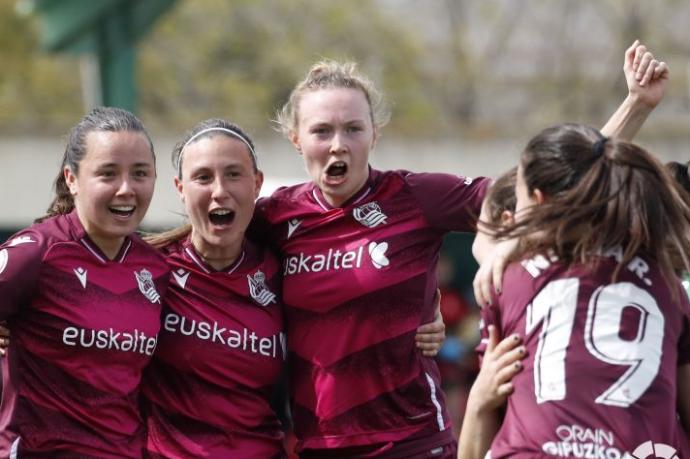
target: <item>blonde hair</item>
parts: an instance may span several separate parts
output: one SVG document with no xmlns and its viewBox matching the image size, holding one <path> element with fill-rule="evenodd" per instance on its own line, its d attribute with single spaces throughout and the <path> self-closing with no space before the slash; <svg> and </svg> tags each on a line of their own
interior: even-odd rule
<svg viewBox="0 0 690 459">
<path fill-rule="evenodd" d="M 385 104 L 382 95 L 369 78 L 359 72 L 355 62 L 340 62 L 332 60 L 326 60 L 315 63 L 310 69 L 305 79 L 297 84 L 292 91 L 287 102 L 277 113 L 275 121 L 278 125 L 281 132 L 286 136 L 298 129 L 299 102 L 304 93 L 323 89 L 344 88 L 360 89 L 365 96 L 369 105 L 372 123 L 375 129 L 380 129 L 387 123 L 390 117 L 390 113 Z"/>
</svg>

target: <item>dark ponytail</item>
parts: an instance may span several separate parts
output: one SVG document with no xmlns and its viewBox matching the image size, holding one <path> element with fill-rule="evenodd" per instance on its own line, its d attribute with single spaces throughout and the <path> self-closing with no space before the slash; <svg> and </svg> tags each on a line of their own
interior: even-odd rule
<svg viewBox="0 0 690 459">
<path fill-rule="evenodd" d="M 55 197 L 47 210 L 47 214 L 34 221 L 39 222 L 51 217 L 70 213 L 75 206 L 73 197 L 67 185 L 64 173 L 66 167 L 70 169 L 73 174 L 78 174 L 80 161 L 87 155 L 86 146 L 86 138 L 89 133 L 97 131 L 108 132 L 119 132 L 124 131 L 139 132 L 145 135 L 150 145 L 152 154 L 154 153 L 153 145 L 149 136 L 140 120 L 133 114 L 123 109 L 111 107 L 98 107 L 82 118 L 77 125 L 72 128 L 69 135 L 59 172 L 54 183 Z"/>
<path fill-rule="evenodd" d="M 38 222 L 46 218 L 57 215 L 62 215 L 70 213 L 74 208 L 74 201 L 66 182 L 63 170 L 64 166 L 63 165 L 54 183 L 55 195 L 56 195 L 53 201 L 50 205 L 47 211 L 47 215 L 36 220 Z"/>
<path fill-rule="evenodd" d="M 565 263 L 577 262 L 587 264 L 596 262 L 597 255 L 618 247 L 622 249 L 622 259 L 613 276 L 638 253 L 650 254 L 659 262 L 662 272 L 671 280 L 677 271 L 688 270 L 690 263 L 690 207 L 664 165 L 639 146 L 615 139 L 605 139 L 596 129 L 574 124 L 564 124 L 546 129 L 532 139 L 523 152 L 520 163 L 523 178 L 529 193 L 539 189 L 547 198 L 542 204 L 533 206 L 514 223 L 497 231 L 497 237 L 519 237 L 521 244 L 518 256 L 536 254 L 553 254 Z"/>
<path fill-rule="evenodd" d="M 674 178 L 678 184 L 684 191 L 690 195 L 690 178 L 688 168 L 690 164 L 686 163 L 685 164 L 673 161 L 666 163 L 666 167 Z"/>
</svg>

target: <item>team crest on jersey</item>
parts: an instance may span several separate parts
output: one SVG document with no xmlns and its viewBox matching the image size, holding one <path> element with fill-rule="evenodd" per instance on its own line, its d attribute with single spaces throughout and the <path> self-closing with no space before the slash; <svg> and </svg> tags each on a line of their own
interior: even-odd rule
<svg viewBox="0 0 690 459">
<path fill-rule="evenodd" d="M 155 303 L 160 303 L 160 296 L 157 291 L 156 291 L 151 272 L 143 268 L 140 272 L 134 272 L 139 288 L 141 292 L 150 302 Z"/>
<path fill-rule="evenodd" d="M 276 295 L 269 290 L 265 281 L 265 274 L 259 270 L 253 276 L 247 275 L 250 294 L 253 299 L 263 307 L 276 302 Z"/>
<path fill-rule="evenodd" d="M 382 212 L 381 208 L 377 202 L 370 202 L 358 207 L 353 210 L 353 216 L 358 222 L 367 227 L 372 228 L 382 224 L 385 224 L 388 217 Z"/>
</svg>

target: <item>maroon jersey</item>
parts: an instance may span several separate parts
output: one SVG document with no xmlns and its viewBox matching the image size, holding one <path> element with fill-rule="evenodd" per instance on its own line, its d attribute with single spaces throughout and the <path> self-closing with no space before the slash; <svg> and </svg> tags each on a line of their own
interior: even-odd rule
<svg viewBox="0 0 690 459">
<path fill-rule="evenodd" d="M 119 457 L 140 458 L 144 447 L 145 426 L 139 412 L 138 399 L 142 371 L 154 352 L 160 327 L 161 299 L 167 287 L 169 272 L 163 257 L 135 236 L 127 237 L 116 259 L 109 260 L 87 236 L 75 212 L 68 215 L 51 218 L 15 235 L 0 248 L 0 319 L 8 320 L 12 338 L 6 359 L 2 359 L 3 389 L 0 417 L 0 456 L 5 457 L 18 452 L 18 457 Z"/>
<path fill-rule="evenodd" d="M 172 274 L 165 305 L 160 341 L 151 365 L 145 374 L 143 392 L 150 402 L 148 452 L 151 457 L 182 458 L 271 458 L 284 456 L 280 424 L 269 404 L 269 398 L 281 372 L 286 352 L 280 293 L 280 264 L 270 251 L 246 242 L 242 254 L 233 265 L 218 271 L 203 262 L 189 240 L 172 243 L 164 249 Z"/>
<path fill-rule="evenodd" d="M 512 379 L 516 390 L 509 399 L 505 420 L 491 447 L 491 457 L 593 457 L 619 458 L 628 453 L 636 457 L 672 457 L 670 449 L 677 450 L 679 457 L 687 457 L 687 440 L 681 430 L 676 414 L 676 366 L 690 362 L 690 305 L 678 279 L 664 279 L 656 264 L 642 257 L 635 257 L 613 281 L 612 275 L 621 256 L 620 251 L 611 251 L 595 268 L 578 265 L 567 267 L 539 256 L 510 266 L 504 276 L 504 290 L 496 306 L 483 309 L 483 325 L 495 324 L 503 337 L 515 333 L 523 336 L 527 352 L 523 370 Z M 478 349 L 483 353 L 485 346 L 483 342 Z M 487 337 L 487 328 L 483 327 L 483 336 Z"/>
<path fill-rule="evenodd" d="M 368 182 L 360 191 L 340 208 L 331 207 L 313 183 L 280 189 L 272 197 L 259 201 L 255 231 L 268 231 L 268 241 L 276 243 L 283 257 L 284 293 L 288 327 L 292 410 L 299 449 L 343 448 L 397 442 L 422 431 L 446 432 L 434 447 L 452 441 L 436 364 L 416 350 L 414 337 L 418 326 L 433 320 L 436 285 L 435 269 L 443 236 L 451 230 L 473 231 L 488 182 L 444 174 L 418 174 L 405 171 L 382 172 L 371 170 Z"/>
</svg>

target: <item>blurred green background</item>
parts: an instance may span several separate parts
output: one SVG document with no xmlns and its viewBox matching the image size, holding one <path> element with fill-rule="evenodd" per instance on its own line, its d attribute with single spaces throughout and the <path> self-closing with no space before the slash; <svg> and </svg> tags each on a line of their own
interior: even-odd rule
<svg viewBox="0 0 690 459">
<path fill-rule="evenodd" d="M 292 87 L 315 61 L 325 58 L 354 60 L 380 85 L 392 110 L 392 118 L 372 159 L 374 166 L 495 176 L 513 165 L 524 142 L 536 131 L 554 122 L 577 121 L 600 126 L 626 94 L 622 66 L 623 51 L 638 37 L 671 66 L 669 94 L 642 131 L 639 140 L 663 158 L 687 161 L 690 115 L 690 2 L 682 0 L 583 0 L 576 2 L 541 0 L 350 0 L 344 3 L 315 0 L 0 0 L 0 156 L 4 161 L 0 173 L 0 236 L 27 225 L 44 210 L 51 197 L 50 184 L 57 172 L 65 133 L 86 111 L 98 103 L 97 54 L 75 53 L 73 47 L 54 54 L 46 44 L 45 9 L 71 4 L 73 10 L 63 18 L 67 22 L 79 19 L 73 4 L 105 11 L 105 18 L 125 17 L 119 29 L 116 21 L 96 23 L 94 32 L 106 45 L 86 41 L 75 48 L 111 46 L 115 40 L 135 34 L 139 40 L 125 64 L 110 69 L 122 78 L 132 71 L 137 112 L 152 133 L 159 157 L 159 184 L 145 224 L 151 228 L 171 226 L 182 220 L 180 207 L 171 186 L 172 169 L 167 158 L 171 148 L 182 133 L 202 119 L 219 116 L 238 122 L 256 138 L 262 168 L 268 177 L 265 194 L 277 186 L 307 179 L 297 155 L 273 128 L 274 112 L 285 102 Z M 145 34 L 137 11 L 159 8 L 163 11 Z M 450 252 L 466 259 L 469 239 L 459 235 L 450 241 Z M 463 260 L 459 276 L 469 277 L 474 265 Z"/>
<path fill-rule="evenodd" d="M 513 136 L 561 119 L 602 121 L 623 95 L 622 51 L 638 37 L 671 64 L 673 77 L 668 98 L 647 135 L 688 137 L 688 72 L 690 3 L 682 0 L 584 0 L 576 2 L 555 2 L 547 0 L 351 0 L 347 2 L 326 2 L 315 0 L 176 0 L 141 40 L 135 57 L 139 113 L 152 131 L 177 134 L 205 117 L 220 115 L 235 119 L 261 137 L 272 135 L 270 119 L 312 62 L 322 58 L 354 59 L 383 89 L 395 112 L 386 133 L 406 137 L 467 136 L 478 139 Z M 48 53 L 39 47 L 41 29 L 38 14 L 42 1 L 0 0 L 0 48 L 3 66 L 0 76 L 0 133 L 5 134 L 51 135 L 64 133 L 86 109 L 82 80 L 85 55 Z M 99 0 L 104 4 L 146 3 Z M 87 6 L 100 3 L 80 0 Z"/>
</svg>

